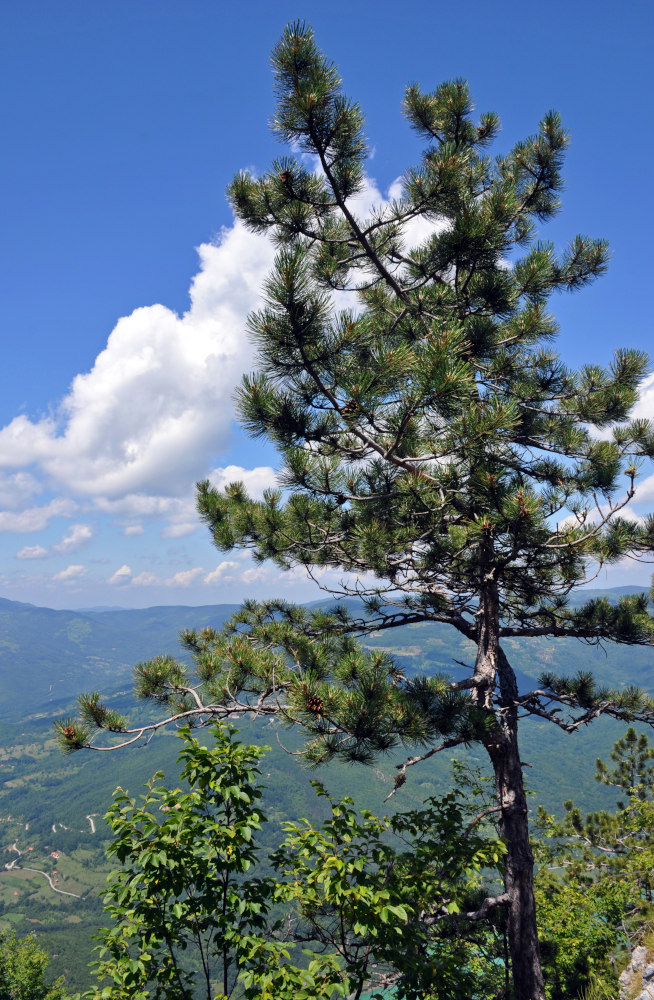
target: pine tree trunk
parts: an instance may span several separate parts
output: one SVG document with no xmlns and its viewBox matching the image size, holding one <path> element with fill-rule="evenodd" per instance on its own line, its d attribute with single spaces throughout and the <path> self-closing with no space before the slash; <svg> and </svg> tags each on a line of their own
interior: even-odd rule
<svg viewBox="0 0 654 1000">
<path fill-rule="evenodd" d="M 533 883 L 534 862 L 529 840 L 528 811 L 518 744 L 518 713 L 514 703 L 518 693 L 515 674 L 499 644 L 500 625 L 498 588 L 492 570 L 492 544 L 489 540 L 482 548 L 482 571 L 485 584 L 480 595 L 477 656 L 475 665 L 473 695 L 478 705 L 491 709 L 494 686 L 499 679 L 500 729 L 484 743 L 494 769 L 498 803 L 500 810 L 500 833 L 507 846 L 504 873 L 504 889 L 510 898 L 506 906 L 508 939 L 515 1000 L 546 1000 L 540 957 Z"/>
<path fill-rule="evenodd" d="M 533 881 L 533 856 L 529 841 L 528 812 L 517 739 L 517 714 L 514 708 L 505 708 L 501 739 L 486 746 L 494 769 L 500 814 L 500 833 L 507 846 L 504 874 L 504 888 L 509 897 L 506 908 L 508 936 L 515 1000 L 544 1000 L 545 996 L 537 929 Z"/>
</svg>

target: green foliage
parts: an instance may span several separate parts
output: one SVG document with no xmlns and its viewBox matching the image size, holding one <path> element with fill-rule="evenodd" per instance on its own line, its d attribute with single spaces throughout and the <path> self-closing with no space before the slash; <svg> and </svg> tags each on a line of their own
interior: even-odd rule
<svg viewBox="0 0 654 1000">
<path fill-rule="evenodd" d="M 47 953 L 40 947 L 33 936 L 20 939 L 12 932 L 8 934 L 0 930 L 0 1000 L 67 1000 L 61 981 L 47 985 L 44 979 L 49 960 Z"/>
<path fill-rule="evenodd" d="M 485 894 L 486 880 L 499 867 L 506 848 L 495 836 L 479 829 L 459 793 L 452 793 L 439 800 L 429 799 L 421 809 L 395 815 L 390 821 L 366 812 L 359 816 L 349 798 L 333 802 L 320 783 L 314 783 L 319 795 L 328 797 L 332 816 L 319 829 L 306 822 L 286 824 L 287 838 L 272 860 L 287 879 L 283 898 L 297 900 L 301 917 L 296 935 L 338 955 L 347 973 L 349 991 L 358 996 L 364 984 L 368 990 L 393 984 L 394 996 L 413 1000 L 419 997 L 446 1000 L 469 1000 L 485 988 L 484 997 L 494 996 L 499 984 L 493 973 L 502 971 L 491 963 L 498 950 L 497 941 L 485 922 L 475 929 L 466 923 L 463 911 L 476 908 Z"/>
<path fill-rule="evenodd" d="M 401 746 L 444 738 L 456 743 L 474 741 L 493 724 L 489 717 L 475 709 L 466 693 L 452 690 L 446 677 L 402 679 L 389 656 L 382 650 L 366 650 L 349 635 L 336 633 L 335 623 L 343 623 L 344 618 L 275 601 L 262 605 L 246 604 L 221 633 L 209 631 L 184 633 L 183 640 L 194 657 L 206 691 L 218 706 L 234 705 L 230 692 L 239 692 L 241 704 L 260 705 L 269 692 L 284 696 L 283 720 L 290 725 L 300 724 L 315 736 L 306 751 L 307 759 L 316 765 L 339 755 L 350 761 L 369 763 L 378 755 Z"/>
<path fill-rule="evenodd" d="M 3 727 L 2 777 L 7 782 L 0 791 L 0 816 L 12 815 L 14 822 L 0 824 L 4 846 L 17 842 L 25 863 L 47 870 L 58 868 L 59 887 L 83 894 L 83 900 L 55 894 L 41 875 L 25 873 L 5 874 L 0 881 L 0 917 L 22 937 L 36 929 L 39 943 L 51 956 L 51 978 L 64 974 L 68 991 L 89 989 L 90 935 L 103 923 L 100 899 L 110 866 L 104 856 L 108 828 L 102 819 L 119 775 L 122 786 L 137 791 L 157 767 L 173 779 L 178 740 L 171 736 L 154 740 L 137 754 L 81 754 L 61 759 L 50 737 L 48 717 Z M 609 762 L 609 750 L 620 733 L 609 719 L 584 728 L 572 742 L 563 732 L 532 719 L 522 731 L 521 756 L 534 765 L 529 771 L 531 786 L 549 811 L 559 811 L 561 798 L 572 798 L 587 811 L 612 807 L 610 787 L 593 781 L 594 760 L 601 755 Z M 274 745 L 265 763 L 264 811 L 270 818 L 260 836 L 264 857 L 279 844 L 279 820 L 307 816 L 318 824 L 322 800 L 316 799 L 302 772 L 301 758 L 285 754 L 267 729 L 243 720 L 240 739 L 248 743 L 270 740 Z M 649 651 L 643 648 L 589 648 L 566 639 L 559 644 L 538 640 L 511 640 L 511 659 L 534 679 L 547 663 L 574 673 L 587 656 L 597 673 L 614 686 L 625 676 L 647 678 Z M 369 638 L 367 642 L 383 647 L 406 676 L 445 670 L 452 660 L 469 661 L 472 644 L 444 626 L 417 623 Z M 337 760 L 319 775 L 336 798 L 349 793 L 360 804 L 379 812 L 379 798 L 390 790 L 396 759 L 386 759 L 375 777 L 362 766 L 339 766 Z M 409 780 L 389 803 L 389 807 L 416 808 L 424 795 L 445 794 L 450 783 L 448 762 L 439 754 L 414 770 L 417 780 Z M 113 623 L 105 629 L 107 648 L 96 647 L 97 656 L 108 658 L 115 643 L 125 652 L 127 630 L 164 628 L 159 612 L 95 612 L 96 621 Z M 28 715 L 37 710 L 45 674 L 34 684 L 28 701 L 17 691 L 8 705 L 18 720 L 21 707 Z M 221 620 L 223 609 L 195 609 L 195 620 Z M 53 662 L 60 662 L 67 639 L 50 637 Z M 46 611 L 32 608 L 28 625 L 39 634 Z M 301 733 L 285 732 L 281 740 L 293 750 L 301 749 Z M 133 713 L 135 707 L 125 692 L 117 706 L 122 713 Z M 13 656 L 21 662 L 29 656 L 27 638 Z M 10 605 L 17 621 L 24 621 L 25 607 Z M 97 834 L 92 834 L 86 814 L 96 814 Z M 47 860 L 51 849 L 65 852 L 56 863 Z M 176 609 L 172 609 L 167 631 L 173 636 Z M 178 609 L 180 627 L 191 612 Z M 520 684 L 534 686 L 533 680 L 523 676 Z M 77 668 L 78 660 L 69 660 L 71 669 Z M 85 650 L 75 654 L 83 663 Z"/>
<path fill-rule="evenodd" d="M 651 903 L 651 880 L 654 869 L 654 808 L 651 760 L 653 755 L 647 737 L 630 727 L 614 745 L 611 757 L 617 766 L 610 770 L 600 758 L 597 762 L 596 780 L 623 789 L 630 797 L 628 802 L 618 802 L 616 812 L 606 810 L 584 814 L 571 802 L 566 802 L 564 820 L 558 821 L 540 808 L 539 825 L 544 838 L 537 846 L 541 865 L 537 880 L 537 891 L 544 963 L 549 975 L 546 979 L 552 1000 L 565 1000 L 590 984 L 595 988 L 617 989 L 614 967 L 611 963 L 633 940 L 637 940 L 654 915 Z"/>
<path fill-rule="evenodd" d="M 98 987 L 86 994 L 87 1000 L 207 997 L 222 996 L 312 998 L 359 995 L 361 990 L 393 985 L 398 999 L 469 1000 L 483 984 L 496 996 L 501 970 L 488 962 L 498 949 L 496 933 L 482 920 L 474 930 L 466 929 L 466 910 L 483 902 L 488 876 L 499 867 L 506 849 L 493 830 L 482 825 L 486 810 L 477 815 L 459 792 L 428 801 L 423 808 L 381 819 L 368 812 L 357 814 L 350 799 L 332 800 L 317 782 L 316 791 L 329 802 L 331 816 L 324 824 L 286 823 L 286 838 L 271 858 L 276 879 L 257 876 L 257 840 L 265 819 L 259 809 L 258 763 L 263 750 L 237 742 L 234 730 L 214 726 L 215 747 L 205 748 L 183 730 L 182 775 L 190 790 L 166 789 L 156 774 L 140 806 L 119 789 L 108 816 L 115 837 L 108 851 L 122 866 L 110 876 L 105 908 L 113 924 L 102 932 L 101 958 L 97 965 Z M 305 944 L 305 961 L 293 962 L 293 948 Z"/>
<path fill-rule="evenodd" d="M 107 817 L 115 838 L 108 851 L 123 866 L 110 876 L 105 906 L 114 922 L 104 933 L 98 976 L 112 984 L 89 995 L 100 998 L 191 998 L 199 994 L 212 1000 L 218 983 L 226 995 L 233 987 L 233 967 L 243 962 L 242 942 L 263 929 L 270 899 L 270 887 L 264 880 L 242 877 L 257 859 L 253 840 L 264 819 L 257 806 L 261 793 L 256 781 L 262 749 L 237 743 L 234 730 L 215 728 L 215 747 L 203 748 L 184 729 L 180 734 L 185 744 L 180 757 L 184 764 L 181 776 L 190 786 L 190 791 L 159 786 L 160 773 L 155 776 L 141 805 L 119 789 Z M 184 953 L 191 949 L 200 966 L 198 972 L 184 963 Z"/>
<path fill-rule="evenodd" d="M 616 996 L 617 980 L 609 961 L 620 951 L 619 930 L 625 912 L 633 909 L 634 897 L 632 888 L 624 883 L 587 879 L 581 866 L 568 871 L 564 877 L 546 868 L 538 873 L 536 889 L 542 959 L 548 1000 L 568 1000 L 579 995 L 592 981 L 597 989 L 601 984 L 611 990 L 610 996 Z"/>
<path fill-rule="evenodd" d="M 654 764 L 650 763 L 654 758 L 654 748 L 650 747 L 647 735 L 643 733 L 638 734 L 633 727 L 629 727 L 624 736 L 616 742 L 610 755 L 616 765 L 612 770 L 599 758 L 596 762 L 596 779 L 604 784 L 622 789 L 630 795 L 643 800 L 651 799 L 654 786 Z M 622 810 L 626 808 L 623 802 L 618 802 L 618 808 Z"/>
<path fill-rule="evenodd" d="M 236 730 L 214 726 L 215 746 L 203 748 L 186 729 L 179 733 L 185 744 L 179 759 L 185 763 L 181 775 L 191 791 L 161 787 L 157 773 L 140 806 L 120 789 L 107 816 L 115 837 L 108 851 L 123 865 L 110 876 L 105 909 L 114 921 L 102 934 L 101 960 L 96 965 L 99 987 L 84 995 L 90 1000 L 147 1000 L 151 997 L 185 1000 L 231 996 L 234 990 L 244 997 L 317 998 L 345 995 L 347 980 L 335 956 L 314 955 L 304 968 L 291 964 L 289 947 L 275 937 L 270 907 L 282 896 L 272 879 L 254 876 L 253 868 L 258 862 L 256 840 L 265 819 L 259 808 L 258 762 L 264 751 L 258 747 L 241 745 L 235 738 Z"/>
</svg>

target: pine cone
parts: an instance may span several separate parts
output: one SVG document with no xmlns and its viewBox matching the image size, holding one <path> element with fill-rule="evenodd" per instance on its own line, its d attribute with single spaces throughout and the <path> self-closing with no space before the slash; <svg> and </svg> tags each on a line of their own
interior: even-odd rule
<svg viewBox="0 0 654 1000">
<path fill-rule="evenodd" d="M 306 699 L 306 706 L 308 710 L 318 715 L 322 714 L 322 712 L 324 705 L 323 700 L 319 696 L 313 695 L 309 695 Z"/>
<path fill-rule="evenodd" d="M 353 400 L 349 400 L 340 410 L 342 416 L 346 418 L 352 417 L 357 414 L 359 410 L 359 406 L 357 402 Z"/>
</svg>

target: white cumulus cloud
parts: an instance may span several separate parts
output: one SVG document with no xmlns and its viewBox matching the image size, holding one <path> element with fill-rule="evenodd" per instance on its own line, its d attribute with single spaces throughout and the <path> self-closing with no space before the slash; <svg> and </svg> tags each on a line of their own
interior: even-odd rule
<svg viewBox="0 0 654 1000">
<path fill-rule="evenodd" d="M 203 582 L 208 585 L 210 585 L 227 582 L 233 580 L 233 573 L 239 568 L 239 564 L 232 560 L 224 560 L 216 568 L 205 576 Z"/>
<path fill-rule="evenodd" d="M 219 242 L 199 246 L 200 268 L 190 286 L 190 308 L 181 317 L 161 303 L 137 309 L 117 323 L 90 371 L 78 374 L 57 409 L 48 417 L 34 420 L 22 413 L 0 430 L 0 468 L 14 474 L 13 492 L 40 489 L 40 478 L 74 496 L 93 498 L 100 511 L 110 508 L 128 518 L 152 516 L 168 520 L 167 501 L 189 497 L 193 480 L 205 475 L 212 456 L 228 445 L 233 414 L 232 393 L 243 371 L 251 367 L 253 350 L 246 333 L 246 318 L 259 301 L 263 281 L 272 263 L 275 249 L 264 236 L 248 232 L 239 221 L 223 231 Z M 386 202 L 372 178 L 351 204 L 362 215 Z M 234 470 L 256 494 L 275 481 L 271 470 Z M 183 516 L 172 516 L 168 537 L 180 537 L 193 518 Z M 436 227 L 430 222 L 424 231 L 407 233 L 410 244 Z M 213 473 L 222 482 L 229 481 L 232 467 Z M 398 181 L 391 187 L 390 198 L 399 195 Z M 30 466 L 40 475 L 31 475 Z"/>
<path fill-rule="evenodd" d="M 77 375 L 54 416 L 34 421 L 22 414 L 0 430 L 0 469 L 24 469 L 33 464 L 51 481 L 79 496 L 116 499 L 135 494 L 159 497 L 179 496 L 208 466 L 211 454 L 227 445 L 233 413 L 231 393 L 242 371 L 250 367 L 252 348 L 244 332 L 246 317 L 256 303 L 261 283 L 272 262 L 273 250 L 266 238 L 251 234 L 239 222 L 224 232 L 220 244 L 203 244 L 199 249 L 201 268 L 191 284 L 189 310 L 181 317 L 161 304 L 141 308 L 119 320 L 90 372 Z"/>
</svg>

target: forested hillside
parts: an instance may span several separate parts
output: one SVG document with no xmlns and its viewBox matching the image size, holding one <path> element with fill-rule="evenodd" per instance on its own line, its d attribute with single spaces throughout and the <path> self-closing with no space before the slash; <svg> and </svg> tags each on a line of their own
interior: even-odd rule
<svg viewBox="0 0 654 1000">
<path fill-rule="evenodd" d="M 2 679 L 0 781 L 0 926 L 14 929 L 21 935 L 33 930 L 53 957 L 52 973 L 66 973 L 71 986 L 82 987 L 88 982 L 86 966 L 91 954 L 90 936 L 102 922 L 101 894 L 110 866 L 105 857 L 108 834 L 102 818 L 118 784 L 137 795 L 154 771 L 162 768 L 171 782 L 176 781 L 178 742 L 171 734 L 157 736 L 148 747 L 111 754 L 83 753 L 64 757 L 55 745 L 52 721 L 71 707 L 73 696 L 86 686 L 101 689 L 110 705 L 131 716 L 143 717 L 144 704 L 135 704 L 131 692 L 131 665 L 152 652 L 176 652 L 178 629 L 208 624 L 219 626 L 235 609 L 231 606 L 154 608 L 136 611 L 59 612 L 3 600 L 0 606 L 0 675 Z M 570 737 L 535 719 L 524 730 L 523 753 L 534 803 L 560 813 L 563 801 L 572 797 L 582 809 L 598 808 L 613 801 L 609 790 L 593 781 L 594 758 L 607 752 L 622 727 L 606 719 Z M 280 748 L 298 749 L 300 736 L 278 723 L 240 722 L 244 738 L 271 746 L 263 764 L 268 823 L 264 842 L 267 850 L 277 841 L 283 819 L 301 816 L 318 817 L 325 804 L 316 799 L 300 760 Z M 546 667 L 569 673 L 590 668 L 612 685 L 636 683 L 653 690 L 651 650 L 590 647 L 571 640 L 530 642 L 529 651 L 517 640 L 512 640 L 521 689 L 528 690 Z M 374 769 L 340 763 L 320 770 L 319 776 L 335 794 L 352 794 L 359 806 L 382 812 L 415 806 L 429 795 L 443 793 L 450 779 L 448 757 L 436 758 L 415 771 L 397 795 L 383 805 L 393 784 L 395 759 L 387 757 Z M 420 624 L 369 637 L 368 645 L 387 648 L 406 673 L 462 672 L 470 654 L 467 643 L 442 625 Z M 475 749 L 456 752 L 473 767 L 482 765 L 482 755 Z"/>
<path fill-rule="evenodd" d="M 116 690 L 117 683 L 129 686 L 131 667 L 138 660 L 159 653 L 176 651 L 176 640 L 179 629 L 210 624 L 218 627 L 237 607 L 229 605 L 198 607 L 161 607 L 142 610 L 117 610 L 77 612 L 51 610 L 0 598 L 0 718 L 15 719 L 74 696 L 89 685 L 102 686 L 109 692 Z"/>
</svg>

